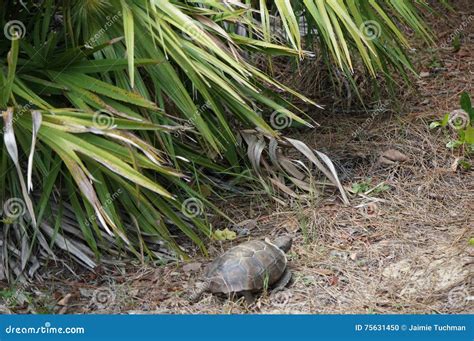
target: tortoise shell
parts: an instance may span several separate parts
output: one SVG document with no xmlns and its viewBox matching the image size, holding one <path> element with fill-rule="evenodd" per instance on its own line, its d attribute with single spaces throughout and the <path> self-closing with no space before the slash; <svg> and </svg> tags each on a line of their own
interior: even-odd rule
<svg viewBox="0 0 474 341">
<path fill-rule="evenodd" d="M 282 275 L 285 271 L 287 264 L 287 259 L 284 251 L 269 242 L 263 241 L 255 240 L 241 244 L 230 249 L 211 263 L 208 267 L 205 276 L 209 284 L 208 290 L 213 293 L 222 293 L 226 294 L 247 291 L 255 291 L 262 290 L 266 285 L 270 286 L 276 282 Z"/>
</svg>

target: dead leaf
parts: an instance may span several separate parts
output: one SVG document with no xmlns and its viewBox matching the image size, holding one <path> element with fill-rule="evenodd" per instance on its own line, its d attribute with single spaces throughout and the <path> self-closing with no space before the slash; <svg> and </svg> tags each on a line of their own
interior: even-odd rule
<svg viewBox="0 0 474 341">
<path fill-rule="evenodd" d="M 70 253 L 70 254 L 74 256 L 83 264 L 88 268 L 93 269 L 96 267 L 96 263 L 92 259 L 93 253 L 88 249 L 83 250 L 80 243 L 70 238 L 66 238 L 60 234 L 56 234 L 54 229 L 47 223 L 44 220 L 41 224 L 42 229 L 48 237 L 52 238 L 54 237 L 55 246 Z"/>
<path fill-rule="evenodd" d="M 63 306 L 59 311 L 58 313 L 59 315 L 63 315 L 67 313 L 68 308 L 67 306 Z"/>
<path fill-rule="evenodd" d="M 399 151 L 394 149 L 391 149 L 386 151 L 381 155 L 384 157 L 388 159 L 393 161 L 404 162 L 408 160 L 408 157 L 404 154 Z"/>
<path fill-rule="evenodd" d="M 459 161 L 463 158 L 458 157 L 456 158 L 455 159 L 451 165 L 451 167 L 450 167 L 452 172 L 456 172 L 458 168 L 459 164 Z"/>
<path fill-rule="evenodd" d="M 378 160 L 379 165 L 380 164 L 387 165 L 392 165 L 396 163 L 382 156 L 380 156 Z"/>
<path fill-rule="evenodd" d="M 300 225 L 297 219 L 293 217 L 290 217 L 280 225 L 283 228 L 288 232 L 290 233 L 294 233 L 300 230 Z"/>
<path fill-rule="evenodd" d="M 33 191 L 32 175 L 33 161 L 34 155 L 37 136 L 42 122 L 42 117 L 41 112 L 34 110 L 36 111 L 32 111 L 33 124 L 32 135 L 32 140 L 29 157 L 28 162 L 27 181 L 28 193 L 30 193 L 32 189 Z"/>
<path fill-rule="evenodd" d="M 404 154 L 394 149 L 390 149 L 384 152 L 383 152 L 379 159 L 379 163 L 387 165 L 391 165 L 395 163 L 396 162 L 404 162 L 408 161 L 409 158 Z"/>
<path fill-rule="evenodd" d="M 376 203 L 374 202 L 372 202 L 368 204 L 366 209 L 367 215 L 372 216 L 376 215 L 377 211 L 378 211 L 378 207 Z"/>
<path fill-rule="evenodd" d="M 328 281 L 329 283 L 329 285 L 334 286 L 338 285 L 339 281 L 339 278 L 336 276 L 334 275 L 330 277 Z"/>
<path fill-rule="evenodd" d="M 301 141 L 289 138 L 284 139 L 291 144 L 309 160 L 321 171 L 325 174 L 325 175 L 333 184 L 333 185 L 337 186 L 341 194 L 343 200 L 345 204 L 349 204 L 349 201 L 340 181 L 336 170 L 332 162 L 327 155 L 321 152 L 314 150 L 321 159 L 323 160 L 324 164 L 317 158 L 313 151 L 306 144 Z"/>
<path fill-rule="evenodd" d="M 60 306 L 66 306 L 68 305 L 70 300 L 72 296 L 72 295 L 73 294 L 70 293 L 66 294 L 60 301 L 59 300 L 57 304 Z"/>
</svg>

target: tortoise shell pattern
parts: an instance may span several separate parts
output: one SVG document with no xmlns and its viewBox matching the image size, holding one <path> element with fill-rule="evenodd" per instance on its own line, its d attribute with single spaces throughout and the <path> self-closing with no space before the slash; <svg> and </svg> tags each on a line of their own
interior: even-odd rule
<svg viewBox="0 0 474 341">
<path fill-rule="evenodd" d="M 257 240 L 244 243 L 230 249 L 211 263 L 208 267 L 205 276 L 209 283 L 209 291 L 213 293 L 222 293 L 226 294 L 244 291 L 255 291 L 262 290 L 266 283 L 269 287 L 276 282 L 282 275 L 286 269 L 287 259 L 285 254 L 282 250 L 275 246 L 266 242 Z"/>
</svg>

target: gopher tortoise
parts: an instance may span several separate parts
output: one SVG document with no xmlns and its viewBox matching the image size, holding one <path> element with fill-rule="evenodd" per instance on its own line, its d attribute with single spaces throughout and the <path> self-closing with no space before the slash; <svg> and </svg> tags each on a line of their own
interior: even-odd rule
<svg viewBox="0 0 474 341">
<path fill-rule="evenodd" d="M 291 274 L 287 268 L 287 258 L 285 253 L 291 248 L 292 240 L 289 236 L 284 236 L 276 239 L 272 242 L 267 239 L 265 241 L 257 240 L 245 242 L 230 249 L 211 263 L 205 271 L 203 283 L 194 294 L 190 296 L 190 302 L 197 302 L 204 292 L 210 292 L 214 294 L 219 294 L 243 296 L 249 305 L 254 302 L 254 298 L 253 293 L 272 287 L 275 290 L 280 290 L 288 284 L 291 278 Z"/>
</svg>

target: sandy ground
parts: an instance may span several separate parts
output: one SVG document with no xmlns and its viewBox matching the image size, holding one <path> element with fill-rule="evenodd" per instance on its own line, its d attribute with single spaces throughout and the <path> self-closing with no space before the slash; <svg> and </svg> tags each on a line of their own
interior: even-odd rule
<svg viewBox="0 0 474 341">
<path fill-rule="evenodd" d="M 217 254 L 250 237 L 241 237 L 234 241 L 210 245 L 210 259 L 197 257 L 190 263 L 178 263 L 155 267 L 145 266 L 132 266 L 101 269 L 96 273 L 83 273 L 74 277 L 66 268 L 50 270 L 44 281 L 25 291 L 26 304 L 20 309 L 31 312 L 78 313 L 88 312 L 137 314 L 145 313 L 474 313 L 474 281 L 473 274 L 474 248 L 467 243 L 474 234 L 474 171 L 453 170 L 452 164 L 461 153 L 445 148 L 448 135 L 428 128 L 429 123 L 459 106 L 459 95 L 464 90 L 474 95 L 474 33 L 466 29 L 461 50 L 456 53 L 443 49 L 416 52 L 416 64 L 425 72 L 414 88 L 403 95 L 403 112 L 381 110 L 353 116 L 336 112 L 314 116 L 321 126 L 317 131 L 297 132 L 296 136 L 315 148 L 326 151 L 338 166 L 344 186 L 349 189 L 355 184 L 367 183 L 370 193 L 352 193 L 349 205 L 343 206 L 336 193 L 330 192 L 303 200 L 289 201 L 282 205 L 261 196 L 229 200 L 225 207 L 226 211 L 240 226 L 225 226 L 248 231 L 253 238 L 290 234 L 295 240 L 289 255 L 289 267 L 293 273 L 293 280 L 285 290 L 274 294 L 265 292 L 250 308 L 242 301 L 224 299 L 207 294 L 197 304 L 190 304 L 187 299 L 198 281 L 205 265 Z M 463 7 L 463 15 L 452 16 L 438 32 L 438 42 L 448 41 L 450 32 L 455 30 L 474 12 L 472 5 Z M 380 154 L 394 148 L 408 157 L 406 161 L 388 165 L 379 163 Z"/>
</svg>

